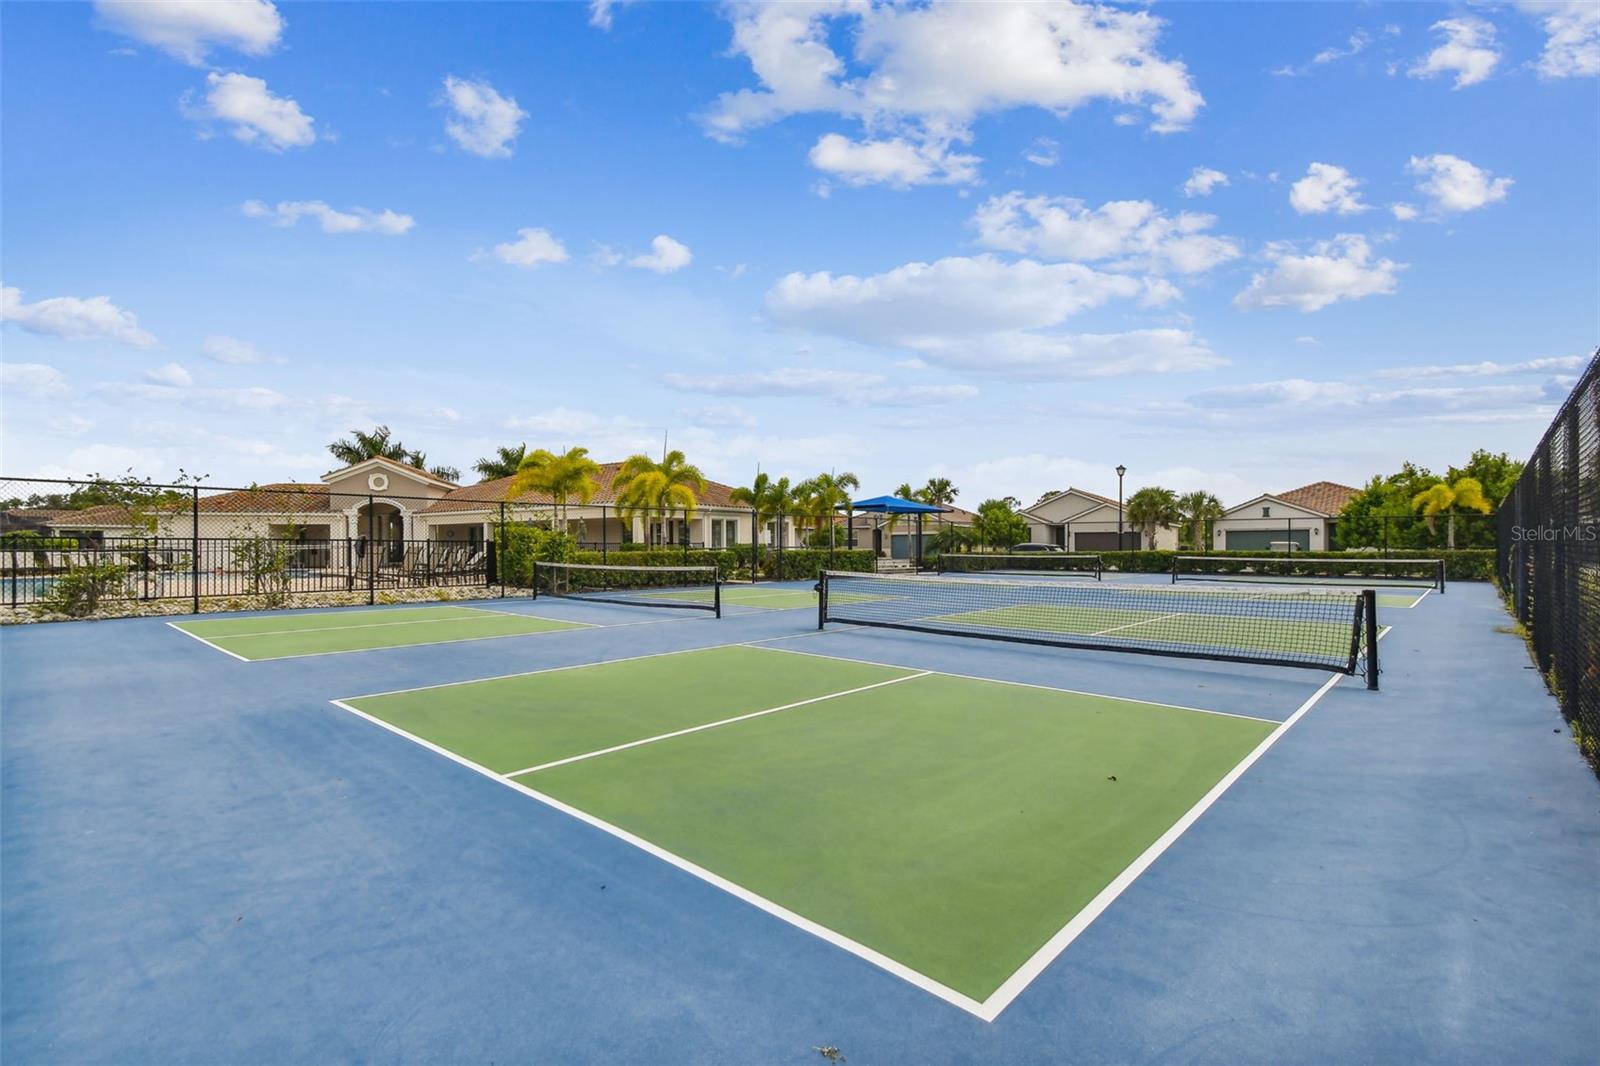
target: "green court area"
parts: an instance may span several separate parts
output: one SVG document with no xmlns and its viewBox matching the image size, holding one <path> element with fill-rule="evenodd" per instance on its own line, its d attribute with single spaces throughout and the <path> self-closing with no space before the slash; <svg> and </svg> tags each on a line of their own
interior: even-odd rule
<svg viewBox="0 0 1600 1066">
<path fill-rule="evenodd" d="M 420 645 L 586 628 L 583 624 L 477 607 L 440 606 L 379 608 L 355 611 L 285 614 L 168 623 L 175 628 L 219 650 L 248 661 Z"/>
<path fill-rule="evenodd" d="M 856 954 L 908 968 L 917 984 L 982 1003 L 1039 952 L 1102 893 L 1276 729 L 1273 721 L 759 648 L 731 646 L 336 701 L 342 706 L 455 754 L 636 842 L 693 874 L 723 878 L 759 907 L 816 924 L 812 931 Z"/>
</svg>

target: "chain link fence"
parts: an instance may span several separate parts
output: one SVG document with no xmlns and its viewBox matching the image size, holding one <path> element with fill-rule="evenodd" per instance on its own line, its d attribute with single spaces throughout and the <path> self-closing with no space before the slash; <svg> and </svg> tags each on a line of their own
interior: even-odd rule
<svg viewBox="0 0 1600 1066">
<path fill-rule="evenodd" d="M 1586 756 L 1600 769 L 1600 353 L 1599 349 L 1530 459 L 1520 480 L 1499 509 L 1498 574 L 1511 611 L 1528 632 L 1534 656 Z"/>
</svg>

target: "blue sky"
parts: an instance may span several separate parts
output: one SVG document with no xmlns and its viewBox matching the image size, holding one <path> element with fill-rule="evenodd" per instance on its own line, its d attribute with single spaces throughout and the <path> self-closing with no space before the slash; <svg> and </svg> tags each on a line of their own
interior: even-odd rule
<svg viewBox="0 0 1600 1066">
<path fill-rule="evenodd" d="M 352 427 L 388 423 L 404 441 L 464 470 L 498 444 L 585 445 L 601 460 L 659 448 L 664 433 L 718 481 L 852 469 L 869 495 L 937 475 L 954 479 L 964 503 L 1067 486 L 1114 492 L 1118 462 L 1134 487 L 1209 488 L 1230 502 L 1324 478 L 1355 483 L 1408 459 L 1441 468 L 1481 446 L 1526 455 L 1600 336 L 1600 5 L 1238 4 L 1078 5 L 290 4 L 6 4 L 2 10 L 4 472 L 14 475 L 201 472 L 220 484 L 314 478 L 331 466 L 324 445 Z"/>
</svg>

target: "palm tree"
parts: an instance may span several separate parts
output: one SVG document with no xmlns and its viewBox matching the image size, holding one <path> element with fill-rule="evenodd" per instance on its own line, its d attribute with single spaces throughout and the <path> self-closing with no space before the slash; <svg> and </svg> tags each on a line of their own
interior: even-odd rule
<svg viewBox="0 0 1600 1066">
<path fill-rule="evenodd" d="M 599 487 L 595 477 L 600 471 L 600 466 L 589 457 L 587 448 L 575 447 L 557 455 L 545 449 L 538 449 L 523 458 L 511 487 L 512 496 L 534 491 L 548 494 L 559 510 L 562 530 L 566 532 L 568 521 L 568 501 L 575 497 L 580 504 L 588 504 Z"/>
<path fill-rule="evenodd" d="M 800 484 L 795 490 L 796 497 L 803 501 L 809 517 L 816 523 L 828 522 L 830 551 L 836 547 L 836 524 L 833 520 L 839 508 L 852 500 L 851 491 L 860 489 L 859 477 L 850 472 L 840 474 L 822 473 Z"/>
<path fill-rule="evenodd" d="M 936 506 L 949 506 L 959 494 L 959 490 L 946 478 L 930 478 L 926 484 L 920 491 L 920 497 L 923 501 Z"/>
<path fill-rule="evenodd" d="M 460 473 L 456 468 L 444 465 L 428 468 L 425 453 L 407 447 L 393 436 L 391 429 L 386 425 L 380 425 L 370 432 L 352 429 L 350 438 L 337 440 L 328 445 L 329 452 L 347 467 L 375 458 L 384 458 L 426 470 L 435 476 L 451 482 L 459 481 Z"/>
<path fill-rule="evenodd" d="M 526 443 L 520 443 L 513 447 L 501 446 L 497 448 L 495 456 L 479 459 L 472 468 L 479 474 L 480 483 L 512 476 L 518 472 L 527 454 Z"/>
<path fill-rule="evenodd" d="M 751 508 L 753 515 L 753 524 L 751 538 L 753 547 L 758 542 L 758 531 L 763 522 L 772 512 L 773 483 L 766 473 L 758 471 L 751 487 L 737 487 L 729 494 L 732 502 Z"/>
<path fill-rule="evenodd" d="M 904 482 L 895 489 L 894 496 L 904 500 L 919 501 L 923 490 L 913 490 L 908 482 Z M 898 529 L 900 522 L 904 519 L 904 515 L 892 513 L 887 516 L 886 524 L 891 544 L 894 536 Z"/>
<path fill-rule="evenodd" d="M 1493 509 L 1479 480 L 1465 476 L 1451 485 L 1441 481 L 1418 493 L 1412 499 L 1412 508 L 1422 512 L 1430 532 L 1436 532 L 1436 519 L 1441 514 L 1446 517 L 1447 533 L 1447 547 L 1453 549 L 1455 545 L 1455 517 L 1462 509 L 1484 514 L 1491 513 Z"/>
<path fill-rule="evenodd" d="M 1202 490 L 1198 490 L 1186 494 L 1178 499 L 1177 504 L 1185 529 L 1189 546 L 1193 549 L 1203 551 L 1210 543 L 1209 533 L 1213 523 L 1222 517 L 1223 509 L 1219 499 L 1211 493 Z"/>
<path fill-rule="evenodd" d="M 1176 494 L 1170 490 L 1158 487 L 1146 487 L 1135 492 L 1127 501 L 1126 512 L 1129 523 L 1142 532 L 1145 547 L 1153 544 L 1157 527 L 1177 525 L 1181 518 Z"/>
<path fill-rule="evenodd" d="M 635 454 L 623 462 L 614 483 L 620 515 L 629 522 L 637 515 L 657 517 L 664 524 L 667 518 L 678 510 L 683 510 L 686 519 L 692 516 L 697 505 L 699 494 L 705 491 L 706 479 L 697 467 L 688 463 L 682 451 L 674 450 L 665 453 L 660 463 L 643 454 Z"/>
</svg>

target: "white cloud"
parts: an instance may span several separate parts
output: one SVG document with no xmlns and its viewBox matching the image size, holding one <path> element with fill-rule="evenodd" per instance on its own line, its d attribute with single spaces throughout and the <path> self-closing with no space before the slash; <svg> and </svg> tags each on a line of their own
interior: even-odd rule
<svg viewBox="0 0 1600 1066">
<path fill-rule="evenodd" d="M 1523 374 L 1540 374 L 1581 369 L 1588 362 L 1589 356 L 1576 355 L 1561 357 L 1551 357 L 1508 363 L 1485 361 L 1474 363 L 1412 366 L 1382 369 L 1375 372 L 1376 377 L 1395 379 L 1411 379 L 1441 377 L 1508 376 Z"/>
<path fill-rule="evenodd" d="M 614 8 L 628 5 L 633 0 L 590 0 L 589 8 L 590 14 L 589 19 L 590 25 L 607 32 L 613 28 L 614 18 Z"/>
<path fill-rule="evenodd" d="M 899 189 L 922 184 L 962 184 L 975 182 L 978 177 L 977 166 L 981 161 L 977 156 L 953 153 L 948 142 L 925 138 L 915 143 L 900 137 L 856 142 L 836 132 L 822 136 L 809 152 L 809 160 L 813 166 L 851 185 L 885 184 Z"/>
<path fill-rule="evenodd" d="M 1418 217 L 1419 212 L 1415 205 L 1398 201 L 1390 206 L 1390 210 L 1394 218 L 1399 221 L 1412 221 Z"/>
<path fill-rule="evenodd" d="M 1547 78 L 1579 77 L 1600 75 L 1600 5 L 1590 0 L 1518 0 L 1517 8 L 1526 14 L 1539 20 L 1547 36 L 1538 66 L 1540 76 Z"/>
<path fill-rule="evenodd" d="M 107 29 L 149 44 L 192 66 L 203 65 L 211 47 L 227 47 L 251 56 L 267 55 L 279 42 L 284 22 L 274 5 L 266 0 L 233 0 L 224 3 L 213 0 L 97 0 L 95 7 L 100 23 Z"/>
<path fill-rule="evenodd" d="M 1265 422 L 1304 422 L 1315 419 L 1352 417 L 1358 414 L 1364 420 L 1394 420 L 1446 422 L 1499 421 L 1509 416 L 1523 419 L 1545 400 L 1542 388 L 1534 385 L 1381 388 L 1362 383 L 1299 379 L 1288 379 L 1211 388 L 1191 396 L 1187 404 L 1203 418 L 1224 422 L 1244 410 Z"/>
<path fill-rule="evenodd" d="M 280 357 L 265 355 L 252 343 L 224 335 L 212 335 L 205 338 L 201 347 L 202 352 L 209 360 L 228 365 L 244 365 L 264 363 L 281 363 L 285 361 Z"/>
<path fill-rule="evenodd" d="M 1181 188 L 1186 197 L 1200 197 L 1209 196 L 1216 187 L 1229 185 L 1229 178 L 1224 172 L 1202 166 L 1196 166 Z"/>
<path fill-rule="evenodd" d="M 50 365 L 34 363 L 8 363 L 0 363 L 0 391 L 32 399 L 43 399 L 61 395 L 67 392 L 67 381 L 60 371 Z"/>
<path fill-rule="evenodd" d="M 1016 380 L 1107 377 L 1134 374 L 1194 372 L 1215 369 L 1228 362 L 1190 331 L 1161 327 L 1110 334 L 1073 334 L 1009 331 L 973 337 L 927 338 L 919 347 L 926 360 L 950 368 L 997 375 Z"/>
<path fill-rule="evenodd" d="M 784 397 L 807 396 L 828 398 L 852 405 L 884 407 L 938 406 L 977 396 L 978 391 L 974 386 L 961 384 L 896 386 L 888 384 L 885 376 L 879 373 L 791 367 L 734 374 L 701 375 L 670 373 L 663 376 L 663 383 L 680 391 L 715 395 L 749 397 Z"/>
<path fill-rule="evenodd" d="M 47 423 L 54 432 L 68 436 L 80 436 L 94 428 L 95 424 L 92 420 L 76 414 L 67 413 L 51 417 Z"/>
<path fill-rule="evenodd" d="M 1355 56 L 1364 50 L 1372 42 L 1369 34 L 1363 30 L 1359 30 L 1348 38 L 1347 43 L 1343 48 L 1337 47 L 1329 47 L 1317 53 L 1312 59 L 1312 63 L 1316 65 L 1324 65 L 1340 59 Z"/>
<path fill-rule="evenodd" d="M 97 386 L 96 392 L 115 399 L 151 401 L 161 403 L 178 403 L 199 409 L 224 412 L 271 411 L 291 406 L 294 402 L 289 396 L 267 387 L 204 388 L 166 383 L 146 382 L 142 383 L 108 382 Z"/>
<path fill-rule="evenodd" d="M 1290 201 L 1295 210 L 1302 214 L 1321 214 L 1331 212 L 1346 215 L 1367 211 L 1370 207 L 1360 201 L 1358 189 L 1362 181 L 1353 177 L 1342 167 L 1313 161 L 1308 168 L 1307 176 L 1291 185 Z"/>
<path fill-rule="evenodd" d="M 1474 210 L 1505 199 L 1514 179 L 1503 177 L 1495 178 L 1490 171 L 1480 168 L 1461 158 L 1447 154 L 1435 154 L 1427 157 L 1411 157 L 1406 170 L 1420 179 L 1417 186 L 1418 191 L 1429 197 L 1433 208 L 1441 212 L 1462 212 Z"/>
<path fill-rule="evenodd" d="M 386 209 L 378 213 L 362 207 L 354 207 L 346 211 L 336 210 L 323 201 L 283 201 L 271 206 L 260 200 L 250 200 L 241 205 L 242 212 L 248 217 L 269 220 L 274 226 L 293 227 L 301 217 L 310 217 L 317 220 L 323 232 L 333 234 L 368 232 L 386 235 L 403 235 L 414 226 L 415 218 Z"/>
<path fill-rule="evenodd" d="M 512 154 L 512 144 L 518 136 L 521 123 L 529 115 L 520 109 L 515 98 L 499 93 L 487 81 L 464 79 L 449 75 L 444 80 L 444 98 L 451 111 L 445 127 L 447 133 L 464 151 L 486 158 L 505 158 Z"/>
<path fill-rule="evenodd" d="M 767 310 L 779 321 L 875 343 L 917 347 L 923 339 L 948 334 L 974 335 L 1003 330 L 1042 328 L 1059 324 L 1074 313 L 1101 305 L 1114 298 L 1136 298 L 1144 289 L 1134 278 L 1099 272 L 1079 264 L 1045 264 L 1026 259 L 1011 264 L 988 254 L 974 257 L 950 257 L 930 263 L 912 263 L 872 276 L 792 273 L 780 279 L 766 295 Z"/>
<path fill-rule="evenodd" d="M 72 340 L 109 340 L 141 348 L 153 347 L 157 342 L 153 336 L 139 327 L 134 313 L 118 308 L 105 295 L 88 298 L 57 297 L 24 304 L 20 288 L 7 286 L 0 289 L 0 321 L 11 321 L 30 332 Z"/>
<path fill-rule="evenodd" d="M 651 253 L 634 256 L 627 261 L 629 266 L 652 271 L 661 274 L 673 273 L 689 265 L 692 260 L 692 253 L 688 247 L 667 235 L 663 234 L 653 238 Z"/>
<path fill-rule="evenodd" d="M 530 268 L 545 263 L 559 263 L 568 260 L 568 254 L 563 244 L 546 230 L 539 228 L 522 228 L 517 231 L 519 239 L 514 242 L 501 243 L 494 246 L 494 255 L 505 263 L 524 268 Z"/>
<path fill-rule="evenodd" d="M 193 384 L 192 376 L 182 365 L 175 362 L 169 362 L 159 367 L 144 371 L 144 378 L 151 383 L 177 388 L 187 388 Z"/>
<path fill-rule="evenodd" d="M 1496 32 L 1493 25 L 1481 18 L 1465 15 L 1457 18 L 1445 19 L 1434 23 L 1432 29 L 1444 38 L 1443 43 L 1416 62 L 1408 72 L 1412 77 L 1425 78 L 1454 73 L 1456 90 L 1481 82 L 1488 78 L 1498 63 L 1500 54 L 1496 48 Z"/>
<path fill-rule="evenodd" d="M 1182 63 L 1162 57 L 1155 49 L 1163 21 L 1148 13 L 1050 0 L 1027 4 L 942 4 L 918 6 L 848 0 L 827 0 L 807 5 L 738 2 L 727 8 L 733 31 L 732 53 L 748 59 L 760 87 L 722 94 L 703 120 L 708 133 L 719 140 L 736 141 L 749 131 L 799 113 L 830 113 L 861 121 L 872 144 L 907 142 L 942 164 L 926 171 L 899 148 L 893 164 L 879 160 L 869 168 L 873 174 L 889 170 L 910 186 L 922 172 L 948 181 L 946 174 L 977 162 L 944 162 L 950 144 L 970 141 L 972 123 L 979 117 L 1017 107 L 1039 107 L 1060 116 L 1098 100 L 1123 107 L 1118 119 L 1138 121 L 1131 109 L 1146 109 L 1152 130 L 1167 132 L 1187 127 L 1204 102 Z M 849 62 L 832 49 L 833 40 L 852 42 Z M 846 153 L 834 146 L 835 161 L 845 162 Z"/>
<path fill-rule="evenodd" d="M 980 245 L 1057 260 L 1105 262 L 1114 269 L 1144 269 L 1158 272 L 1199 273 L 1241 255 L 1235 241 L 1203 233 L 1217 221 L 1213 215 L 1186 213 L 1170 217 L 1148 201 L 1113 201 L 1091 210 L 1083 201 L 1065 197 L 1027 197 L 1014 192 L 988 199 L 977 210 L 972 219 Z"/>
<path fill-rule="evenodd" d="M 725 403 L 723 404 L 709 404 L 696 408 L 678 409 L 677 415 L 700 426 L 716 428 L 754 428 L 758 423 L 757 417 L 736 404 Z"/>
<path fill-rule="evenodd" d="M 1360 235 L 1345 234 L 1313 245 L 1309 254 L 1298 255 L 1293 244 L 1282 242 L 1269 245 L 1266 254 L 1272 265 L 1271 269 L 1253 275 L 1250 285 L 1235 297 L 1234 304 L 1239 308 L 1292 307 L 1307 313 L 1322 309 L 1336 302 L 1395 292 L 1398 274 L 1406 266 L 1386 259 L 1374 260 L 1368 241 Z"/>
<path fill-rule="evenodd" d="M 1042 136 L 1035 139 L 1029 147 L 1024 151 L 1023 156 L 1026 161 L 1040 167 L 1054 167 L 1059 161 L 1059 143 L 1051 138 Z"/>
<path fill-rule="evenodd" d="M 986 255 L 907 264 L 875 276 L 791 273 L 774 285 L 765 298 L 770 315 L 777 321 L 871 345 L 887 345 L 912 351 L 928 363 L 1030 379 L 1206 369 L 1226 362 L 1188 332 L 1174 329 L 1139 330 L 1113 335 L 1069 335 L 1049 331 L 1074 314 L 1116 299 L 1137 299 L 1151 290 L 1137 278 L 1101 272 L 1076 263 L 1044 264 L 1029 259 L 1011 263 Z"/>
<path fill-rule="evenodd" d="M 302 111 L 295 100 L 274 95 L 263 80 L 236 73 L 213 72 L 207 75 L 208 89 L 202 103 L 192 105 L 189 94 L 185 94 L 181 107 L 186 116 L 197 121 L 217 121 L 231 124 L 233 136 L 240 142 L 272 151 L 309 146 L 317 139 L 313 118 Z"/>
</svg>

